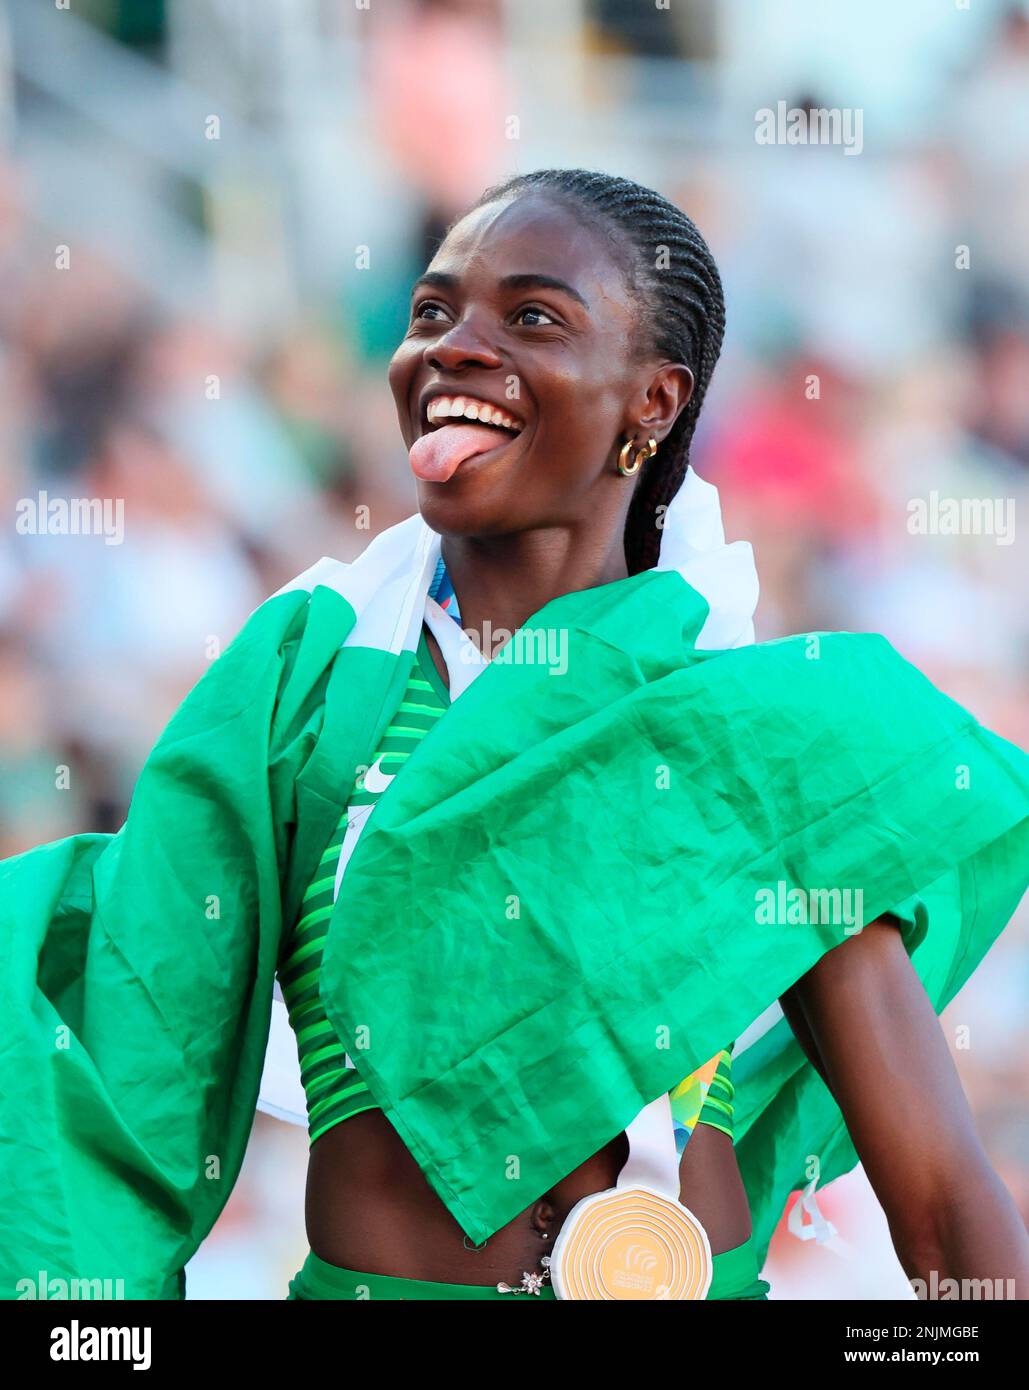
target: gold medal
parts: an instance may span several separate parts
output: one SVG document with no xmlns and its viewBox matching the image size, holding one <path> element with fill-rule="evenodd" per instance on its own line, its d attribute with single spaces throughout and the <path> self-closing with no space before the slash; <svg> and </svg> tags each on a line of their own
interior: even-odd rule
<svg viewBox="0 0 1029 1390">
<path fill-rule="evenodd" d="M 550 1263 L 551 1280 L 558 1298 L 583 1300 L 705 1300 L 714 1274 L 710 1245 L 704 1227 L 682 1203 L 645 1185 L 620 1186 L 587 1196 L 574 1206 L 556 1240 Z"/>
</svg>

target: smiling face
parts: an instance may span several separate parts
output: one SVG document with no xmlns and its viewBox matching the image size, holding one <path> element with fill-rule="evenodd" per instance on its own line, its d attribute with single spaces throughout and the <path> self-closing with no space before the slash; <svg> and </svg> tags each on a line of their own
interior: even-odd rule
<svg viewBox="0 0 1029 1390">
<path fill-rule="evenodd" d="M 391 361 L 389 375 L 401 429 L 418 482 L 419 507 L 428 524 L 441 535 L 492 536 L 580 523 L 601 514 L 625 513 L 634 485 L 613 466 L 626 436 L 663 438 L 688 397 L 692 379 L 686 367 L 667 368 L 640 353 L 637 311 L 626 276 L 614 258 L 606 232 L 594 231 L 556 200 L 536 192 L 474 210 L 452 229 L 413 292 L 410 328 Z"/>
</svg>

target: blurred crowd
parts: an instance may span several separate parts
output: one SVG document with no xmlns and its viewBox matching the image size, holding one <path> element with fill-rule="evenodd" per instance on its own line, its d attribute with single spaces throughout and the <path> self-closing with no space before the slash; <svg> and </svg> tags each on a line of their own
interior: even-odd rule
<svg viewBox="0 0 1029 1390">
<path fill-rule="evenodd" d="M 19 111 L 36 109 L 17 74 L 17 39 L 3 46 L 13 135 L 0 162 L 0 810 L 0 857 L 79 830 L 117 830 L 144 756 L 178 702 L 262 598 L 325 553 L 347 560 L 416 505 L 383 368 L 404 327 L 407 289 L 448 222 L 491 181 L 544 162 L 597 165 L 656 185 L 697 220 L 721 265 L 728 303 L 727 344 L 697 430 L 693 466 L 720 487 L 728 537 L 752 540 L 762 584 L 759 638 L 813 629 L 880 630 L 935 682 L 1003 736 L 1029 745 L 1026 552 L 1016 526 L 1029 507 L 1029 21 L 1024 7 L 998 5 L 945 75 L 945 98 L 930 121 L 875 149 L 875 88 L 857 92 L 866 114 L 865 152 L 855 159 L 832 147 L 682 146 L 647 151 L 646 174 L 577 146 L 513 144 L 500 133 L 506 111 L 519 109 L 509 58 L 508 5 L 397 2 L 360 41 L 365 131 L 376 173 L 362 189 L 324 177 L 338 199 L 370 198 L 390 205 L 395 250 L 355 288 L 353 275 L 325 276 L 272 325 L 251 336 L 212 304 L 157 293 L 127 268 L 120 237 L 81 239 L 40 196 L 45 171 L 19 150 Z M 1024 924 L 1014 924 L 944 1020 L 971 1025 L 973 1046 L 956 1058 L 990 1156 L 1029 1216 L 1029 1135 L 1026 1016 L 1029 953 Z M 302 1193 L 306 1135 L 259 1116 L 242 1183 L 191 1273 L 191 1296 L 277 1297 L 303 1256 Z M 733 58 L 698 4 L 670 48 L 616 3 L 581 4 L 570 41 L 587 71 L 639 72 L 610 100 L 632 104 L 651 63 L 679 54 L 687 71 L 728 69 Z M 869 1270 L 904 1287 L 857 1178 L 822 1199 L 845 1243 L 830 1253 L 776 1239 L 780 1294 L 875 1293 Z M 40 496 L 124 499 L 124 539 L 16 531 L 18 502 Z M 88 5 L 98 35 L 164 72 L 175 67 L 166 5 L 128 6 Z M 1010 500 L 1016 520 L 1013 544 L 994 534 L 918 534 L 911 526 L 912 502 L 938 497 Z M 784 92 L 769 72 L 765 99 L 802 107 L 840 104 L 831 86 Z M 217 260 L 219 230 L 199 213 L 202 234 Z M 876 1241 L 876 1262 L 861 1261 L 862 1240 Z M 468 81 L 440 81 L 455 66 Z"/>
</svg>

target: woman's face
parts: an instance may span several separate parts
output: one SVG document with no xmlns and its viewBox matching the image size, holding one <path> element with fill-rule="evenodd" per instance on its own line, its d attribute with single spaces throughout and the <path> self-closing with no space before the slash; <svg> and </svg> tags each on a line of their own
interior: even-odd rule
<svg viewBox="0 0 1029 1390">
<path fill-rule="evenodd" d="M 389 376 L 401 429 L 417 480 L 420 510 L 430 526 L 442 535 L 490 536 L 588 520 L 601 500 L 608 511 L 615 496 L 627 506 L 633 485 L 613 467 L 619 449 L 630 431 L 641 441 L 654 422 L 647 414 L 655 364 L 642 362 L 634 350 L 637 318 L 624 276 L 610 255 L 605 238 L 544 194 L 532 193 L 473 211 L 452 229 L 413 292 L 410 327 L 390 363 Z"/>
</svg>

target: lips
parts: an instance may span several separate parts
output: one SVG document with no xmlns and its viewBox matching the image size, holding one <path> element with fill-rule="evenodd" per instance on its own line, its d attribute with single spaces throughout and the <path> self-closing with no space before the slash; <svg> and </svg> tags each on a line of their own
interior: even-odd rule
<svg viewBox="0 0 1029 1390">
<path fill-rule="evenodd" d="M 446 482 L 467 459 L 493 451 L 516 437 L 524 427 L 521 419 L 505 408 L 478 396 L 447 394 L 436 388 L 423 395 L 422 410 L 427 429 L 413 444 L 409 453 L 410 465 L 417 478 L 433 482 Z"/>
</svg>

